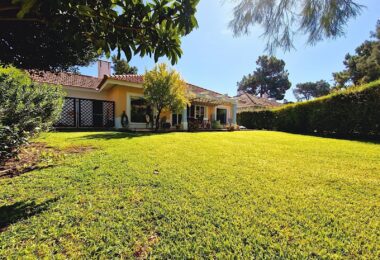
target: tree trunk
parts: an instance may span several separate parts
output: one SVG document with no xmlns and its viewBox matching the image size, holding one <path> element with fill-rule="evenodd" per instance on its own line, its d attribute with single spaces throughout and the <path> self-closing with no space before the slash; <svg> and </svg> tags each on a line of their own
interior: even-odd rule
<svg viewBox="0 0 380 260">
<path fill-rule="evenodd" d="M 156 123 L 155 121 L 156 125 L 155 128 L 155 132 L 157 132 L 159 128 L 159 124 L 160 118 L 161 110 L 158 110 L 158 112 L 156 118 Z"/>
</svg>

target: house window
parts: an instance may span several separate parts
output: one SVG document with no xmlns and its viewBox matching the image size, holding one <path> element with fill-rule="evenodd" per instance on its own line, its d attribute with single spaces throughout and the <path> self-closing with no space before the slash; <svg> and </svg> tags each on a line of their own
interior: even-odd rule
<svg viewBox="0 0 380 260">
<path fill-rule="evenodd" d="M 195 105 L 191 105 L 190 109 L 190 113 L 189 117 L 196 118 L 205 118 L 207 116 L 206 113 L 206 107 L 204 106 Z"/>
<path fill-rule="evenodd" d="M 227 109 L 225 109 L 217 108 L 217 120 L 219 120 L 221 124 L 226 124 L 227 122 Z"/>
<path fill-rule="evenodd" d="M 149 116 L 150 112 L 150 108 L 147 104 L 146 100 L 144 98 L 140 97 L 132 97 L 130 98 L 131 112 L 131 117 L 130 121 L 134 123 L 146 123 L 146 117 L 147 113 Z"/>
<path fill-rule="evenodd" d="M 172 126 L 178 125 L 181 124 L 182 120 L 182 114 L 172 114 Z"/>
</svg>

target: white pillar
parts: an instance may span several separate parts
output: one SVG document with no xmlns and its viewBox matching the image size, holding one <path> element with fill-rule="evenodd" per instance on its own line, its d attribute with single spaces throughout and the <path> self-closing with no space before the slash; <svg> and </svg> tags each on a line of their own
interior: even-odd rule
<svg viewBox="0 0 380 260">
<path fill-rule="evenodd" d="M 232 111 L 232 122 L 233 124 L 237 124 L 237 104 L 233 104 Z"/>
<path fill-rule="evenodd" d="M 182 129 L 184 130 L 188 130 L 187 112 L 187 106 L 183 109 L 182 114 L 182 123 L 181 121 Z"/>
</svg>

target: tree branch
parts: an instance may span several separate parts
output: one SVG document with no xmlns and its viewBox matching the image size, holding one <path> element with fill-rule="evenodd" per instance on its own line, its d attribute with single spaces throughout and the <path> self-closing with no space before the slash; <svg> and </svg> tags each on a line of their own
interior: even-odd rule
<svg viewBox="0 0 380 260">
<path fill-rule="evenodd" d="M 6 6 L 4 7 L 0 7 L 0 12 L 5 11 L 14 10 L 18 10 L 21 8 L 18 6 Z"/>
<path fill-rule="evenodd" d="M 7 21 L 22 22 L 31 22 L 31 21 L 35 22 L 46 23 L 46 21 L 44 20 L 39 19 L 35 18 L 21 18 L 23 19 L 16 18 L 6 17 L 2 17 L 4 18 L 0 18 L 0 21 L 9 22 Z"/>
</svg>

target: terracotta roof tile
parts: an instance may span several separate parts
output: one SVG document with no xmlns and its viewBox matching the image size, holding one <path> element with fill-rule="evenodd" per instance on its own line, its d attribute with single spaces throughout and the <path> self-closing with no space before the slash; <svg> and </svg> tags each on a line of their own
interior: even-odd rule
<svg viewBox="0 0 380 260">
<path fill-rule="evenodd" d="M 107 78 L 112 79 L 126 81 L 132 83 L 143 83 L 143 75 L 136 75 L 129 74 L 125 75 L 116 75 L 106 76 Z"/>
<path fill-rule="evenodd" d="M 100 85 L 107 79 L 111 79 L 129 82 L 134 83 L 142 84 L 144 79 L 143 75 L 134 75 L 130 74 L 126 75 L 116 75 L 106 76 L 102 79 L 95 77 L 63 72 L 59 73 L 45 72 L 29 72 L 30 76 L 33 81 L 44 83 L 54 84 L 91 89 L 99 89 Z M 195 94 L 212 96 L 214 98 L 226 97 L 229 98 L 228 96 L 220 94 L 220 93 L 210 90 L 191 84 L 187 83 L 189 90 Z"/>
<path fill-rule="evenodd" d="M 46 72 L 39 72 L 29 71 L 29 74 L 32 80 L 36 82 L 52 84 L 67 86 L 83 88 L 90 89 L 97 89 L 101 79 L 94 77 L 76 74 L 63 72 L 58 73 Z"/>
</svg>

